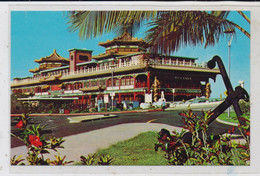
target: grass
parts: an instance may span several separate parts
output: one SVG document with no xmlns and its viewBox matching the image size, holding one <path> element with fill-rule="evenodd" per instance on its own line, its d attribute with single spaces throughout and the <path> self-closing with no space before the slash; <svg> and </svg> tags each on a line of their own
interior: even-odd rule
<svg viewBox="0 0 260 176">
<path fill-rule="evenodd" d="M 227 114 L 229 113 L 225 112 L 221 114 L 218 118 L 221 120 L 234 123 L 239 123 L 239 121 L 237 119 L 236 113 L 234 112 L 230 112 L 230 118 L 226 117 L 229 115 Z"/>
<path fill-rule="evenodd" d="M 164 153 L 160 151 L 156 152 L 155 153 L 154 146 L 157 141 L 157 134 L 154 132 L 144 132 L 146 133 L 142 133 L 135 137 L 125 141 L 123 141 L 113 145 L 106 149 L 101 149 L 96 152 L 97 157 L 104 155 L 108 155 L 112 157 L 113 159 L 112 165 L 169 165 L 164 157 Z"/>
</svg>

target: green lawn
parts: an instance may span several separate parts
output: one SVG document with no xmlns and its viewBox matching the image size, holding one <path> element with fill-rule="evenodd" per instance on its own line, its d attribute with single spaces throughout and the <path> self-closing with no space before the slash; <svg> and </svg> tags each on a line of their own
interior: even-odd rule
<svg viewBox="0 0 260 176">
<path fill-rule="evenodd" d="M 106 149 L 101 149 L 96 152 L 97 156 L 106 155 L 112 156 L 113 160 L 112 165 L 169 165 L 164 157 L 164 153 L 160 151 L 156 152 L 155 153 L 154 146 L 157 141 L 157 134 L 154 132 L 144 132 L 146 133 L 142 133 L 135 137 L 131 139 L 124 141 L 118 143 L 113 145 Z"/>
<path fill-rule="evenodd" d="M 98 165 L 98 159 L 102 156 L 108 156 L 112 159 L 112 163 L 109 165 L 117 165 L 138 166 L 143 165 L 164 166 L 169 165 L 167 161 L 164 157 L 164 153 L 161 151 L 155 152 L 154 147 L 154 146 L 157 141 L 157 134 L 154 132 L 144 132 L 146 133 L 142 133 L 135 137 L 128 140 L 119 142 L 105 149 L 101 149 L 99 150 L 95 153 L 95 157 L 93 165 Z M 235 161 L 235 165 L 249 165 L 243 161 L 239 159 Z M 240 152 L 244 150 L 240 149 L 233 149 L 235 153 L 239 153 L 236 155 L 241 155 Z M 74 165 L 80 165 L 83 163 L 79 162 L 78 162 L 73 164 Z M 232 155 L 231 159 L 233 160 L 234 158 Z M 219 164 L 217 163 L 213 163 L 217 165 Z"/>
<path fill-rule="evenodd" d="M 221 120 L 234 123 L 239 123 L 237 119 L 236 113 L 234 112 L 230 112 L 230 118 L 227 118 L 228 114 L 229 113 L 225 112 L 221 114 L 218 118 Z"/>
</svg>

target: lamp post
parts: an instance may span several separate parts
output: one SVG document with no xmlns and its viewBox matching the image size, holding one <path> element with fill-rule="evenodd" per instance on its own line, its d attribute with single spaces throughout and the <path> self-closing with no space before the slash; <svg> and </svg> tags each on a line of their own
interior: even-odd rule
<svg viewBox="0 0 260 176">
<path fill-rule="evenodd" d="M 229 37 L 230 35 L 230 40 L 228 42 L 228 75 L 230 80 L 231 80 L 230 67 L 231 62 L 230 64 L 231 56 L 231 45 L 234 33 L 235 33 L 234 29 L 228 29 L 223 32 L 228 35 Z M 228 108 L 228 118 L 230 118 L 230 108 Z"/>
</svg>

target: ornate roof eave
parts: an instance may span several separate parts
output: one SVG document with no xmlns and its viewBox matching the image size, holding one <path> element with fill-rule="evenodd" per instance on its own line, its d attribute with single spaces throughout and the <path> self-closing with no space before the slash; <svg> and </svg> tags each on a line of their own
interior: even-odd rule
<svg viewBox="0 0 260 176">
<path fill-rule="evenodd" d="M 120 52 L 116 53 L 112 52 L 111 53 L 107 53 L 95 56 L 92 57 L 92 58 L 97 60 L 111 58 L 119 57 L 128 55 L 137 53 L 135 52 Z"/>
<path fill-rule="evenodd" d="M 34 73 L 39 72 L 41 70 L 38 68 L 34 68 L 36 69 L 30 69 L 29 72 Z"/>
<path fill-rule="evenodd" d="M 49 62 L 60 62 L 69 63 L 69 60 L 63 57 L 58 54 L 57 53 L 55 48 L 53 52 L 51 55 L 44 57 L 43 57 L 39 59 L 33 60 L 37 63 L 40 63 L 48 61 Z M 53 60 L 47 60 L 52 57 L 53 57 L 53 56 L 57 58 L 55 61 L 55 59 Z"/>
<path fill-rule="evenodd" d="M 44 82 L 55 81 L 60 80 L 60 79 L 62 75 L 61 73 L 57 75 L 54 75 L 50 76 L 50 75 L 46 77 L 40 79 L 40 82 Z"/>
<path fill-rule="evenodd" d="M 121 53 L 114 53 L 110 52 L 112 53 L 107 53 L 95 56 L 92 57 L 92 58 L 97 60 L 109 58 L 112 58 L 124 55 L 126 55 L 126 54 L 119 52 Z"/>
<path fill-rule="evenodd" d="M 100 46 L 104 46 L 105 47 L 118 44 L 134 44 L 140 46 L 142 46 L 146 44 L 146 42 L 142 40 L 131 40 L 127 41 L 123 40 L 116 40 L 118 41 L 113 40 L 112 41 L 102 42 L 99 43 Z"/>
<path fill-rule="evenodd" d="M 132 44 L 140 46 L 144 46 L 148 43 L 146 42 L 142 39 L 135 38 L 131 36 L 128 32 L 124 32 L 121 36 L 118 37 L 113 39 L 114 40 L 108 40 L 105 42 L 100 42 L 99 45 L 105 47 L 112 46 L 110 45 L 125 44 Z"/>
</svg>

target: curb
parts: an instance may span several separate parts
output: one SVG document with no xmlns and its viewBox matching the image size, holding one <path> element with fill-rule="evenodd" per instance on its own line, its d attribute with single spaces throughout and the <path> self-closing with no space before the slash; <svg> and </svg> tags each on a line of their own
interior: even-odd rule
<svg viewBox="0 0 260 176">
<path fill-rule="evenodd" d="M 234 126 L 238 126 L 238 123 L 229 122 L 222 120 L 218 118 L 217 117 L 216 121 L 223 124 Z"/>
<path fill-rule="evenodd" d="M 130 113 L 134 113 L 149 112 L 153 112 L 164 111 L 161 109 L 152 109 L 148 110 L 143 110 L 127 111 L 121 111 L 107 112 L 103 112 L 87 113 L 79 113 L 63 114 L 31 114 L 28 116 L 37 116 L 35 117 L 40 116 L 38 117 L 45 116 L 65 116 L 63 115 L 68 116 L 79 116 L 94 115 L 98 115 L 113 114 L 117 114 Z M 21 116 L 21 114 L 12 114 L 9 116 L 14 117 Z"/>
<path fill-rule="evenodd" d="M 118 117 L 119 116 L 115 115 L 109 114 L 111 115 L 98 115 L 90 116 L 92 115 L 86 116 L 80 116 L 70 117 L 66 118 L 69 120 L 69 123 L 80 123 L 84 121 L 84 122 L 88 121 L 101 120 L 101 119 L 114 118 Z"/>
</svg>

